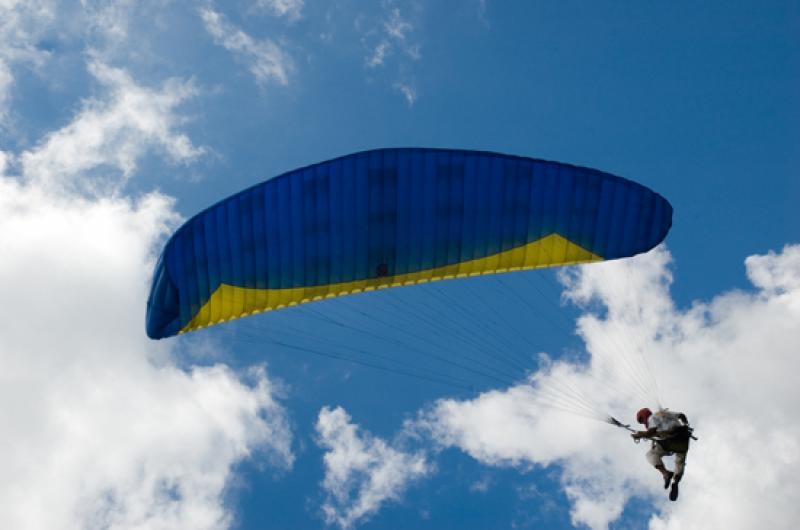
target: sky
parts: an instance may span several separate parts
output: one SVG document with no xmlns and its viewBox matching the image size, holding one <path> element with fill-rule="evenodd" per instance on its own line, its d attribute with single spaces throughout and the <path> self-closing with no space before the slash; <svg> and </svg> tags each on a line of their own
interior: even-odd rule
<svg viewBox="0 0 800 530">
<path fill-rule="evenodd" d="M 800 7 L 797 1 L 583 2 L 241 0 L 234 2 L 0 0 L 0 301 L 0 527 L 33 529 L 564 528 L 621 529 L 793 528 L 800 515 L 800 420 L 797 415 L 800 326 Z M 145 337 L 144 312 L 153 266 L 168 236 L 192 215 L 230 194 L 298 167 L 366 149 L 412 146 L 478 149 L 585 165 L 635 180 L 664 195 L 674 207 L 673 227 L 664 244 L 636 258 L 553 271 L 529 271 L 362 294 L 269 313 L 157 342 Z M 641 406 L 684 411 L 696 429 L 678 502 L 668 502 L 659 477 L 626 432 L 589 417 L 590 410 L 613 414 L 628 424 Z M 513 366 L 500 366 L 499 355 L 515 358 Z"/>
</svg>

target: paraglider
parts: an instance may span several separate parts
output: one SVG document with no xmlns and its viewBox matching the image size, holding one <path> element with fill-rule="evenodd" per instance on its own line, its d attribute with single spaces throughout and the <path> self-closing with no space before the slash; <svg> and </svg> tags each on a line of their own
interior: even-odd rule
<svg viewBox="0 0 800 530">
<path fill-rule="evenodd" d="M 672 207 L 663 196 L 639 184 L 598 170 L 560 163 L 481 151 L 416 148 L 394 148 L 360 152 L 291 171 L 230 196 L 192 217 L 170 237 L 156 264 L 147 305 L 146 330 L 150 338 L 161 339 L 262 312 L 345 295 L 456 278 L 626 258 L 651 250 L 665 238 L 672 224 Z M 632 431 L 634 438 L 667 438 L 672 428 L 672 415 L 649 427 L 640 433 L 597 409 L 590 397 L 555 380 L 548 388 L 537 388 L 542 404 L 609 423 Z M 527 368 L 508 355 L 495 355 L 487 363 L 459 352 L 457 360 L 430 353 L 434 359 L 503 384 L 516 380 L 507 367 Z M 683 463 L 673 473 L 665 469 L 660 457 L 672 453 L 685 456 L 686 451 L 658 445 L 664 451 L 647 457 L 662 472 L 676 499 Z M 450 374 L 412 373 L 408 362 L 400 369 L 390 369 L 371 360 L 360 364 L 439 382 L 454 382 Z M 332 351 L 275 341 L 278 346 L 348 360 Z M 463 338 L 481 350 L 488 343 L 480 333 L 462 325 Z M 321 314 L 319 320 L 348 328 L 333 316 Z M 434 328 L 437 323 L 421 316 L 421 325 Z M 638 348 L 645 373 L 650 374 L 642 349 Z M 633 358 L 622 364 L 637 373 Z M 446 314 L 433 315 L 450 321 Z"/>
</svg>

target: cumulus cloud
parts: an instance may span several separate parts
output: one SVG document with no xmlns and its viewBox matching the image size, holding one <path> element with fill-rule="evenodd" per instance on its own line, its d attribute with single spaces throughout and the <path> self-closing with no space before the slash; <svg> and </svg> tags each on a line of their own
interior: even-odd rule
<svg viewBox="0 0 800 530">
<path fill-rule="evenodd" d="M 222 46 L 247 64 L 252 74 L 261 86 L 265 86 L 273 82 L 284 86 L 288 84 L 289 74 L 293 68 L 291 59 L 276 43 L 268 39 L 259 40 L 252 37 L 226 20 L 223 15 L 208 8 L 201 8 L 200 13 L 206 29 L 216 44 Z"/>
<path fill-rule="evenodd" d="M 792 410 L 800 398 L 794 375 L 800 367 L 796 349 L 800 341 L 800 245 L 789 245 L 780 252 L 746 259 L 747 273 L 756 288 L 753 292 L 731 291 L 683 310 L 676 307 L 669 295 L 671 257 L 663 247 L 635 259 L 577 268 L 563 276 L 566 297 L 586 308 L 578 327 L 591 357 L 586 363 L 554 362 L 530 377 L 529 384 L 488 392 L 472 400 L 441 400 L 422 414 L 414 427 L 430 434 L 443 447 L 457 447 L 483 463 L 494 466 L 557 466 L 565 492 L 572 503 L 572 521 L 596 529 L 605 528 L 621 514 L 627 501 L 636 496 L 652 502 L 657 511 L 649 523 L 653 529 L 789 527 L 800 517 L 800 511 L 792 498 L 800 486 L 800 424 Z M 627 420 L 639 406 L 656 404 L 638 396 L 632 381 L 647 364 L 660 384 L 665 406 L 686 412 L 701 436 L 689 453 L 687 474 L 678 503 L 666 502 L 659 476 L 642 457 L 646 446 L 634 446 L 625 432 L 578 415 L 563 414 L 564 407 L 583 414 L 587 408 L 566 389 L 581 388 L 597 410 L 622 411 Z M 639 367 L 612 367 L 608 364 L 625 362 L 619 351 L 639 351 L 648 353 Z"/>
<path fill-rule="evenodd" d="M 382 440 L 360 430 L 341 407 L 333 409 L 323 408 L 320 412 L 316 426 L 320 446 L 327 450 L 324 456 L 325 476 L 322 486 L 327 496 L 322 508 L 327 524 L 337 524 L 342 528 L 349 528 L 373 514 L 386 502 L 398 500 L 409 483 L 431 472 L 431 467 L 423 453 L 408 453 L 392 447 Z"/>
<path fill-rule="evenodd" d="M 780 255 L 771 250 L 767 255 L 756 255 L 746 258 L 747 276 L 756 287 L 771 295 L 800 290 L 800 276 L 797 272 L 800 268 L 800 246 L 787 246 Z"/>
<path fill-rule="evenodd" d="M 94 63 L 93 71 L 111 91 L 110 100 L 88 102 L 69 125 L 47 136 L 38 147 L 19 156 L 0 152 L 0 329 L 0 426 L 0 464 L 4 479 L 0 485 L 0 528 L 42 529 L 109 528 L 180 528 L 217 529 L 230 527 L 233 517 L 223 501 L 236 464 L 246 458 L 260 458 L 284 471 L 293 465 L 290 426 L 279 400 L 281 390 L 261 366 L 242 376 L 221 365 L 179 368 L 172 362 L 172 343 L 148 341 L 143 330 L 143 315 L 155 250 L 179 220 L 172 199 L 156 192 L 133 198 L 122 195 L 122 185 L 96 188 L 94 170 L 109 165 L 124 179 L 131 174 L 146 149 L 162 150 L 175 159 L 186 160 L 198 154 L 186 138 L 173 132 L 173 106 L 187 94 L 186 85 L 171 81 L 159 92 L 138 87 L 125 72 Z M 22 175 L 12 175 L 13 167 L 22 168 Z"/>
<path fill-rule="evenodd" d="M 109 93 L 104 99 L 86 99 L 80 112 L 69 124 L 47 135 L 37 146 L 21 154 L 22 173 L 26 179 L 36 181 L 42 186 L 67 188 L 75 186 L 96 191 L 98 187 L 108 186 L 115 187 L 124 182 L 136 169 L 137 160 L 149 149 L 159 149 L 174 162 L 190 162 L 203 153 L 203 149 L 195 146 L 186 135 L 175 130 L 182 121 L 175 112 L 180 103 L 197 93 L 191 83 L 173 79 L 167 80 L 159 90 L 138 85 L 126 71 L 108 66 L 100 62 L 91 61 L 88 70 Z M 90 170 L 95 176 L 102 171 L 109 178 L 86 178 Z"/>
</svg>

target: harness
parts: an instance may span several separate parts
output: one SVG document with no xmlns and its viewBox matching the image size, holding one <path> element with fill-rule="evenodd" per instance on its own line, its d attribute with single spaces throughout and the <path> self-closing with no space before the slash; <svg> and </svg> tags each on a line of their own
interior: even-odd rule
<svg viewBox="0 0 800 530">
<path fill-rule="evenodd" d="M 698 439 L 692 435 L 693 429 L 687 425 L 683 425 L 677 429 L 676 433 L 666 438 L 653 440 L 653 445 L 658 444 L 666 453 L 686 453 L 689 448 L 690 439 Z"/>
</svg>

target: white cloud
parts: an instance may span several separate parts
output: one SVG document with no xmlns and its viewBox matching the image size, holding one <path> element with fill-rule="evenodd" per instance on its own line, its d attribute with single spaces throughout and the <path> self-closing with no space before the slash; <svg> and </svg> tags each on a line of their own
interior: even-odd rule
<svg viewBox="0 0 800 530">
<path fill-rule="evenodd" d="M 178 369 L 170 359 L 174 342 L 149 342 L 144 332 L 143 315 L 155 250 L 179 220 L 172 199 L 155 192 L 133 199 L 121 195 L 122 186 L 96 187 L 94 172 L 108 165 L 128 177 L 146 150 L 163 149 L 175 160 L 189 159 L 198 153 L 186 137 L 172 133 L 173 106 L 192 91 L 174 80 L 158 92 L 138 87 L 125 72 L 94 63 L 93 72 L 112 92 L 109 102 L 90 101 L 68 126 L 47 136 L 37 148 L 18 156 L 0 152 L 0 304 L 0 464 L 4 476 L 0 488 L 0 528 L 48 529 L 111 528 L 120 530 L 168 528 L 227 529 L 234 520 L 224 501 L 235 464 L 247 458 L 262 458 L 282 471 L 292 466 L 291 435 L 285 411 L 278 401 L 279 389 L 262 367 L 242 378 L 223 365 Z M 17 160 L 24 175 L 9 175 Z M 94 194 L 79 193 L 89 187 Z"/>
<path fill-rule="evenodd" d="M 403 83 L 399 82 L 395 84 L 395 89 L 399 91 L 404 97 L 409 107 L 413 106 L 417 98 L 416 89 L 412 84 L 408 83 Z"/>
<path fill-rule="evenodd" d="M 486 393 L 471 401 L 441 400 L 423 414 L 415 426 L 431 434 L 443 446 L 458 447 L 487 465 L 521 467 L 559 465 L 563 486 L 572 504 L 572 522 L 598 529 L 619 517 L 628 499 L 637 495 L 652 501 L 659 512 L 650 520 L 651 529 L 791 527 L 800 517 L 793 493 L 800 490 L 800 423 L 794 410 L 800 394 L 794 375 L 800 367 L 797 349 L 800 340 L 800 246 L 786 246 L 782 252 L 747 258 L 747 273 L 759 291 L 751 293 L 731 291 L 683 310 L 676 308 L 669 295 L 669 254 L 662 248 L 635 259 L 577 268 L 565 276 L 568 298 L 585 305 L 587 312 L 578 326 L 592 356 L 589 366 L 554 363 L 531 378 L 538 391 L 526 385 Z M 624 431 L 600 423 L 562 413 L 536 398 L 544 388 L 565 384 L 570 388 L 582 388 L 598 410 L 624 411 L 625 421 L 641 406 L 655 404 L 634 398 L 632 377 L 644 366 L 610 369 L 609 364 L 624 362 L 618 352 L 628 350 L 633 360 L 640 345 L 650 354 L 649 365 L 659 381 L 666 406 L 688 413 L 701 439 L 692 446 L 679 502 L 666 501 L 658 474 L 642 458 L 646 445 L 634 446 Z"/>
<path fill-rule="evenodd" d="M 0 176 L 4 176 L 9 169 L 12 157 L 10 154 L 4 151 L 0 151 Z"/>
<path fill-rule="evenodd" d="M 387 68 L 396 80 L 391 84 L 395 90 L 402 95 L 410 108 L 417 100 L 417 91 L 412 80 L 412 63 L 420 60 L 422 56 L 420 43 L 414 38 L 415 25 L 408 16 L 403 14 L 400 7 L 395 6 L 391 3 L 383 3 L 380 16 L 373 18 L 362 15 L 355 18 L 355 26 L 367 51 L 365 58 L 365 65 L 371 71 Z M 419 10 L 420 6 L 413 3 L 405 6 L 404 12 Z"/>
<path fill-rule="evenodd" d="M 248 64 L 250 71 L 260 85 L 265 86 L 270 83 L 274 82 L 284 86 L 288 84 L 289 74 L 293 68 L 291 59 L 276 43 L 269 39 L 259 40 L 253 38 L 226 20 L 222 14 L 207 8 L 201 8 L 200 13 L 207 31 L 213 38 L 215 42 L 231 52 Z"/>
<path fill-rule="evenodd" d="M 384 65 L 387 59 L 395 50 L 399 50 L 407 57 L 413 60 L 419 60 L 421 56 L 421 47 L 419 43 L 412 41 L 409 37 L 415 30 L 414 25 L 402 15 L 399 8 L 395 7 L 382 16 L 376 27 L 371 28 L 365 33 L 364 40 L 368 45 L 369 53 L 366 59 L 367 66 L 373 68 Z M 362 19 L 358 19 L 357 27 L 363 24 Z"/>
<path fill-rule="evenodd" d="M 284 413 L 274 396 L 275 388 L 263 372 L 255 373 L 249 386 L 224 366 L 196 367 L 186 373 L 172 366 L 166 357 L 170 344 L 153 344 L 144 337 L 142 317 L 154 245 L 176 221 L 171 199 L 154 193 L 137 200 L 107 198 L 95 200 L 53 195 L 33 184 L 27 186 L 8 176 L 0 178 L 0 298 L 7 302 L 0 306 L 0 390 L 2 435 L 0 464 L 5 476 L 0 488 L 0 528 L 224 528 L 231 520 L 221 500 L 233 465 L 261 448 L 280 467 L 291 466 L 290 435 Z"/>
<path fill-rule="evenodd" d="M 93 57 L 95 62 L 110 64 L 118 62 L 141 63 L 148 61 L 151 68 L 154 62 L 147 33 L 153 26 L 160 25 L 164 6 L 170 0 L 117 0 L 113 2 L 102 0 L 82 0 L 78 2 L 61 2 L 54 0 L 0 0 L 0 125 L 7 129 L 23 123 L 13 112 L 12 98 L 25 99 L 28 86 L 20 87 L 16 86 L 16 78 L 23 69 L 33 71 L 54 95 L 62 95 L 66 90 L 65 79 L 73 79 L 74 64 L 87 54 Z M 129 40 L 131 26 L 141 19 L 148 29 L 137 32 L 135 44 Z"/>
<path fill-rule="evenodd" d="M 384 441 L 359 430 L 344 410 L 339 407 L 335 409 L 322 408 L 316 427 L 319 437 L 319 444 L 327 450 L 324 457 L 325 475 L 323 485 L 327 498 L 322 507 L 326 522 L 330 524 L 337 524 L 342 528 L 349 528 L 373 514 L 386 502 L 398 500 L 410 482 L 430 473 L 431 468 L 423 453 L 407 453 L 391 447 Z"/>
<path fill-rule="evenodd" d="M 55 18 L 55 2 L 44 0 L 3 0 L 0 4 L 0 125 L 7 125 L 9 117 L 9 109 L 12 88 L 14 84 L 13 67 L 17 65 L 23 65 L 35 68 L 41 67 L 50 56 L 48 52 L 37 47 L 38 42 Z"/>
<path fill-rule="evenodd" d="M 388 18 L 384 21 L 383 26 L 386 33 L 391 37 L 397 41 L 404 41 L 408 33 L 413 30 L 412 24 L 401 16 L 399 8 L 393 8 L 390 12 Z"/>
<path fill-rule="evenodd" d="M 105 37 L 110 42 L 116 42 L 126 40 L 128 36 L 131 12 L 135 7 L 136 3 L 132 0 L 118 0 L 112 3 L 93 0 L 82 0 L 81 6 L 87 15 L 86 19 L 90 26 L 91 30 Z"/>
<path fill-rule="evenodd" d="M 275 16 L 284 17 L 291 21 L 295 21 L 301 17 L 302 9 L 304 5 L 304 0 L 256 0 L 255 5 L 258 9 L 264 10 Z"/>
<path fill-rule="evenodd" d="M 91 73 L 111 94 L 104 100 L 92 99 L 86 100 L 80 113 L 66 126 L 48 135 L 34 148 L 21 154 L 20 160 L 24 177 L 41 185 L 67 188 L 75 186 L 95 191 L 105 186 L 119 187 L 119 171 L 125 179 L 135 171 L 137 161 L 148 149 L 159 148 L 174 162 L 188 162 L 203 154 L 203 149 L 194 146 L 186 135 L 173 130 L 181 122 L 174 110 L 182 102 L 197 93 L 192 84 L 174 79 L 167 80 L 159 91 L 137 85 L 127 72 L 92 61 L 88 66 Z M 103 178 L 86 178 L 89 171 L 106 172 Z"/>
<path fill-rule="evenodd" d="M 484 493 L 488 491 L 491 485 L 491 481 L 489 477 L 484 477 L 479 480 L 474 482 L 470 485 L 469 490 L 475 492 Z"/>
<path fill-rule="evenodd" d="M 758 255 L 747 257 L 746 262 L 748 277 L 754 285 L 771 295 L 800 290 L 800 277 L 797 273 L 800 268 L 800 246 L 787 246 L 780 255 L 771 251 L 766 255 Z"/>
<path fill-rule="evenodd" d="M 9 105 L 11 88 L 14 82 L 13 75 L 9 66 L 0 58 L 0 125 L 8 121 L 8 112 L 7 110 Z"/>
<path fill-rule="evenodd" d="M 391 46 L 388 41 L 382 40 L 373 48 L 370 55 L 367 59 L 367 66 L 372 68 L 379 66 L 383 64 L 387 54 L 391 48 Z"/>
</svg>

